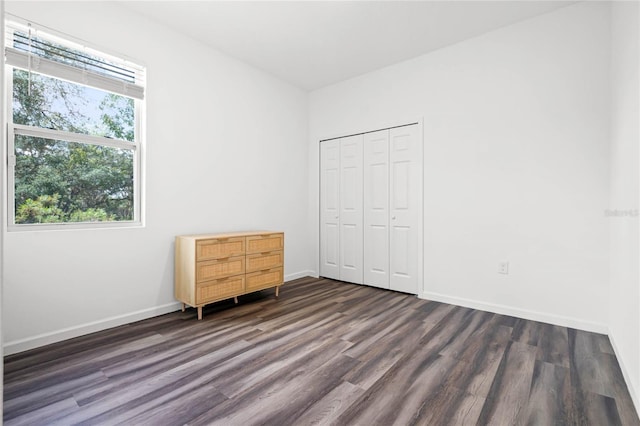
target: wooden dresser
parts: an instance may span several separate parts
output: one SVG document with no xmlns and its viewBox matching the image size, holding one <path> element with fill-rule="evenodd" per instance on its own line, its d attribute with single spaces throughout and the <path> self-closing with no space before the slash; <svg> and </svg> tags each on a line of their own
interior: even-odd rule
<svg viewBox="0 0 640 426">
<path fill-rule="evenodd" d="M 264 289 L 275 287 L 275 296 L 279 296 L 279 288 L 283 283 L 284 253 L 284 236 L 283 232 L 264 231 L 217 234 L 185 235 L 175 237 L 175 298 L 182 302 L 182 311 L 188 305 L 197 308 L 198 319 L 202 319 L 202 306 L 232 297 L 237 304 L 237 296 Z"/>
</svg>

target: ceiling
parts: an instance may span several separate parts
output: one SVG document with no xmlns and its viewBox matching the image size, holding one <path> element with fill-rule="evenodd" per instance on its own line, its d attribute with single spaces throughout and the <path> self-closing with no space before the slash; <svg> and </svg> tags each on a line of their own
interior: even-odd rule
<svg viewBox="0 0 640 426">
<path fill-rule="evenodd" d="M 505 26 L 575 3 L 569 1 L 297 1 L 122 1 L 122 5 L 203 42 L 210 46 L 305 90 L 313 90 L 390 65 L 481 34 Z"/>
</svg>

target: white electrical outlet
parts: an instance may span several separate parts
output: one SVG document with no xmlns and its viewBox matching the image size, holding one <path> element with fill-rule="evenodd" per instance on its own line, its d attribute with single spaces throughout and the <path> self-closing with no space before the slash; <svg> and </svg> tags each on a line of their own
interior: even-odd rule
<svg viewBox="0 0 640 426">
<path fill-rule="evenodd" d="M 502 274 L 506 274 L 505 275 L 509 273 L 509 262 L 507 261 L 500 261 L 498 264 L 498 273 Z"/>
</svg>

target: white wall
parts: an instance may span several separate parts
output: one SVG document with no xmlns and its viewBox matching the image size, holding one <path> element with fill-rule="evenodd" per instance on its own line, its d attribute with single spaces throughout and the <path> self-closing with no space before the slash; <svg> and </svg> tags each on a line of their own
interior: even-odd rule
<svg viewBox="0 0 640 426">
<path fill-rule="evenodd" d="M 2 232 L 0 232 L 0 359 L 4 359 L 3 339 L 2 322 L 3 313 L 2 306 L 2 295 L 4 283 L 4 269 L 3 265 L 4 251 L 4 236 Z M 6 132 L 0 132 L 0 157 L 4 158 L 4 152 L 2 147 L 6 146 Z M 4 19 L 0 19 L 0 46 L 4 46 L 5 23 Z M 4 362 L 0 364 L 0 394 L 3 394 Z M 5 85 L 0 83 L 0 100 L 4 99 L 5 99 Z M 4 16 L 5 6 L 4 0 L 0 0 L 0 17 Z M 0 65 L 0 82 L 4 82 L 5 71 L 4 67 Z M 0 184 L 0 200 L 4 200 L 4 186 Z M 3 412 L 3 397 L 0 401 L 0 412 Z M 0 221 L 4 217 L 0 210 Z M 0 206 L 2 206 L 4 202 L 0 201 Z M 0 105 L 4 105 L 1 101 L 0 101 Z M 0 112 L 3 110 L 0 107 Z"/>
<path fill-rule="evenodd" d="M 640 137 L 639 103 L 640 47 L 639 39 L 640 9 L 637 2 L 613 2 L 612 7 L 612 148 L 611 200 L 610 209 L 625 212 L 638 212 L 640 187 L 638 142 Z M 612 216 L 609 220 L 611 232 L 611 267 L 609 309 L 609 333 L 637 409 L 640 413 L 640 278 L 638 268 L 639 254 L 639 217 L 635 216 Z"/>
<path fill-rule="evenodd" d="M 7 2 L 7 11 L 136 59 L 147 67 L 146 227 L 137 229 L 83 230 L 38 232 L 11 232 L 6 235 L 4 298 L 4 332 L 6 352 L 12 352 L 132 320 L 177 309 L 173 294 L 173 239 L 176 234 L 251 229 L 273 229 L 286 231 L 285 279 L 307 274 L 307 219 L 305 214 L 307 193 L 307 93 L 293 87 L 162 26 L 158 25 L 115 3 L 101 2 Z"/>
<path fill-rule="evenodd" d="M 314 230 L 311 259 L 317 271 L 318 139 L 379 128 L 381 123 L 399 123 L 422 115 L 425 124 L 424 225 L 424 297 L 606 333 L 608 265 L 608 223 L 603 214 L 608 205 L 609 183 L 609 57 L 610 39 L 609 6 L 601 3 L 582 3 L 555 11 L 311 93 L 310 102 L 310 228 Z M 498 275 L 497 266 L 500 260 L 510 261 L 510 275 Z"/>
</svg>

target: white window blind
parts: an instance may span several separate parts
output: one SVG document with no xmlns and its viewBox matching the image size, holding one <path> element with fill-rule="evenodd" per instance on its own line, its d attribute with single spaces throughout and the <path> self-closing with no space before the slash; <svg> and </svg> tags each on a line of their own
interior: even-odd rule
<svg viewBox="0 0 640 426">
<path fill-rule="evenodd" d="M 113 57 L 107 56 L 103 53 L 94 53 L 93 50 L 79 43 L 72 43 L 65 39 L 63 44 L 56 42 L 57 37 L 50 31 L 38 27 L 33 24 L 14 21 L 8 21 L 6 25 L 5 60 L 7 64 L 22 69 L 51 76 L 76 83 L 90 86 L 114 93 L 137 99 L 144 99 L 144 69 L 128 61 Z"/>
</svg>

